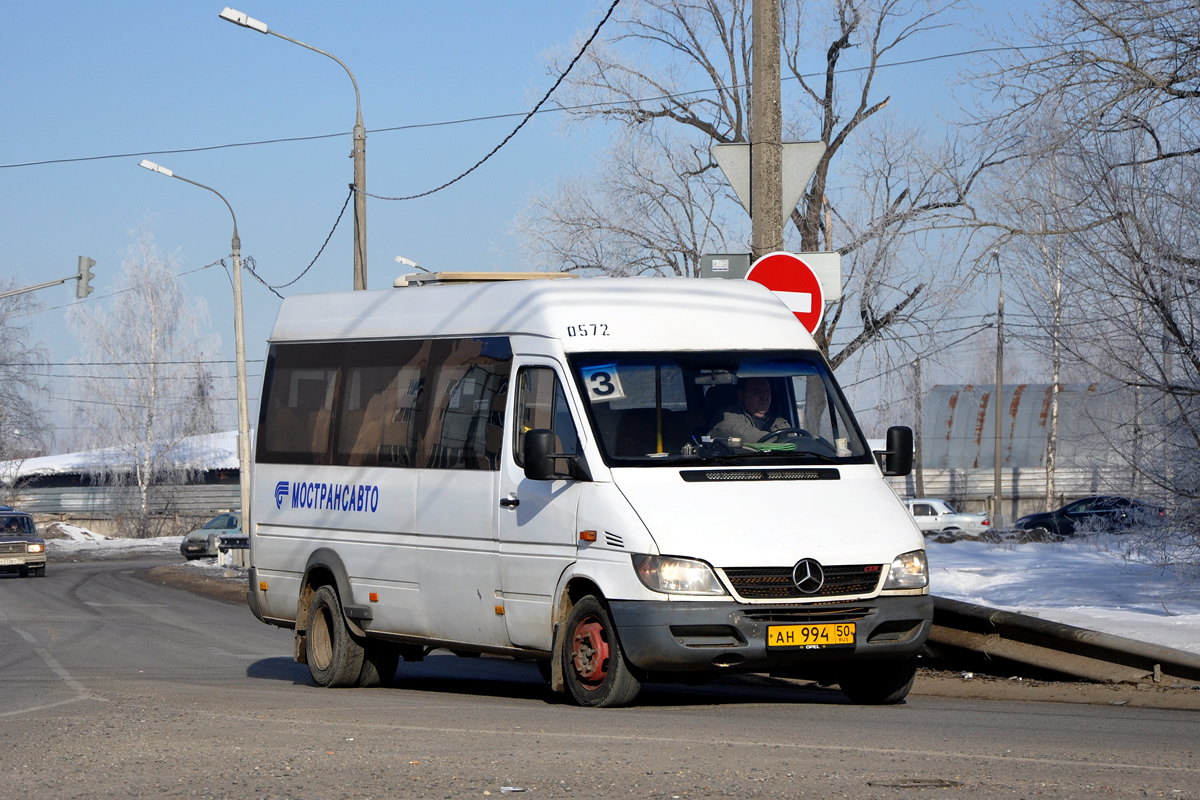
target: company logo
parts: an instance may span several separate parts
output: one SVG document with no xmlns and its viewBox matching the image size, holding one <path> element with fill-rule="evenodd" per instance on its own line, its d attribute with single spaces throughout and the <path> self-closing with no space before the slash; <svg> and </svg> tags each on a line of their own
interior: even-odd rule
<svg viewBox="0 0 1200 800">
<path fill-rule="evenodd" d="M 801 593 L 808 595 L 813 595 L 820 591 L 824 584 L 825 577 L 823 568 L 815 559 L 805 558 L 796 563 L 793 569 L 792 578 L 794 583 Z"/>
<path fill-rule="evenodd" d="M 275 497 L 277 508 L 282 509 L 286 505 L 293 509 L 327 510 L 349 512 L 376 513 L 380 504 L 380 491 L 378 486 L 362 484 L 342 484 L 304 481 L 294 482 L 280 481 L 275 488 Z"/>
<path fill-rule="evenodd" d="M 279 481 L 276 486 L 274 492 L 277 508 L 277 509 L 281 509 L 283 504 L 284 498 L 288 497 L 289 493 L 289 482 L 285 481 Z"/>
</svg>

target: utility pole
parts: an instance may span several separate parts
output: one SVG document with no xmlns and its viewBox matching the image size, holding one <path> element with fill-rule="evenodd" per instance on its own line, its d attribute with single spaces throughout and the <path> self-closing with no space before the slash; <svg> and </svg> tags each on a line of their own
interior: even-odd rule
<svg viewBox="0 0 1200 800">
<path fill-rule="evenodd" d="M 915 491 L 917 497 L 925 497 L 925 492 L 923 479 L 922 440 L 922 392 L 921 369 L 921 360 L 918 356 L 913 362 L 914 371 L 915 423 L 914 454 L 915 470 L 914 468 Z"/>
<path fill-rule="evenodd" d="M 782 200 L 782 121 L 780 91 L 780 25 L 778 0 L 753 0 L 752 13 L 753 37 L 753 56 L 751 98 L 750 172 L 751 186 L 751 259 L 756 260 L 769 253 L 783 250 L 783 220 L 779 217 Z"/>
<path fill-rule="evenodd" d="M 1001 465 L 1002 461 L 1003 402 L 1003 327 L 1004 299 L 1001 276 L 998 304 L 996 357 L 995 416 L 994 499 L 991 523 L 994 531 L 1003 528 L 1002 487 Z M 997 254 L 996 259 L 998 266 L 999 260 Z"/>
</svg>

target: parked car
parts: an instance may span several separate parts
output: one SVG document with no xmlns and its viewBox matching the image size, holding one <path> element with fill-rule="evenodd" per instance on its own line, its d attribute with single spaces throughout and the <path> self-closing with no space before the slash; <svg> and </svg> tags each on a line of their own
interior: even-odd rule
<svg viewBox="0 0 1200 800">
<path fill-rule="evenodd" d="M 1027 515 L 1015 520 L 1014 529 L 1032 531 L 1039 529 L 1062 536 L 1071 536 L 1079 533 L 1120 531 L 1157 524 L 1166 516 L 1163 508 L 1135 499 L 1108 495 L 1086 497 L 1068 504 L 1054 511 Z"/>
<path fill-rule="evenodd" d="M 974 533 L 980 533 L 991 529 L 987 514 L 959 512 L 945 500 L 929 498 L 904 499 L 904 504 L 917 523 L 922 532 L 938 532 L 959 530 Z"/>
<path fill-rule="evenodd" d="M 180 552 L 188 560 L 207 557 L 214 557 L 218 555 L 219 540 L 222 534 L 231 533 L 241 533 L 240 517 L 237 513 L 226 512 L 213 517 L 200 528 L 191 532 L 184 537 L 181 543 Z"/>
<path fill-rule="evenodd" d="M 16 572 L 20 577 L 33 576 L 41 577 L 45 575 L 46 560 L 44 540 L 38 536 L 36 526 L 31 515 L 8 506 L 0 506 L 0 572 Z"/>
</svg>

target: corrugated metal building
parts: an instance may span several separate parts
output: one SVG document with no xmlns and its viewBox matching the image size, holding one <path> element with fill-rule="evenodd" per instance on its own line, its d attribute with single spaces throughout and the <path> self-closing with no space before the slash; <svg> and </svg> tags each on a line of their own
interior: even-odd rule
<svg viewBox="0 0 1200 800">
<path fill-rule="evenodd" d="M 98 470 L 117 471 L 129 460 L 127 456 L 112 449 L 65 454 L 0 463 L 0 503 L 13 505 L 47 519 L 71 520 L 99 533 L 112 534 L 120 527 L 121 517 L 140 504 L 137 487 L 104 485 L 92 478 Z M 187 467 L 191 473 L 189 483 L 151 486 L 147 499 L 151 513 L 169 528 L 176 522 L 183 527 L 223 510 L 237 510 L 240 506 L 239 473 L 236 452 L 236 431 L 187 438 L 176 445 L 177 464 Z"/>
<path fill-rule="evenodd" d="M 998 404 L 994 385 L 934 386 L 922 400 L 920 443 L 920 470 L 925 496 L 946 498 L 968 509 L 984 510 L 993 494 L 997 408 L 1001 414 L 1001 481 L 1005 518 L 1011 521 L 1017 515 L 1043 509 L 1046 494 L 1048 449 L 1053 392 L 1051 384 L 1006 384 Z M 1118 384 L 1060 384 L 1058 394 L 1058 429 L 1055 474 L 1055 505 L 1094 493 L 1136 494 L 1136 477 L 1129 461 L 1140 403 L 1133 389 Z M 912 475 L 892 481 L 901 496 L 916 496 L 917 470 Z"/>
</svg>

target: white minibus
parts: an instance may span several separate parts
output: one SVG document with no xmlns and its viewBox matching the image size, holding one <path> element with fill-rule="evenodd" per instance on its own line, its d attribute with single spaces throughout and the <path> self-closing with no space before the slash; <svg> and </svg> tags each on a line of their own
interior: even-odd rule
<svg viewBox="0 0 1200 800">
<path fill-rule="evenodd" d="M 445 273 L 400 280 L 389 290 L 295 296 L 283 302 L 269 342 L 253 469 L 249 606 L 261 621 L 295 630 L 295 655 L 320 687 L 390 684 L 399 665 L 443 648 L 464 656 L 495 654 L 536 661 L 552 689 L 587 707 L 628 705 L 647 681 L 698 680 L 733 672 L 756 672 L 837 684 L 854 703 L 895 703 L 907 696 L 933 615 L 922 535 L 883 477 L 911 469 L 913 435 L 907 427 L 890 428 L 885 451 L 872 452 L 814 339 L 771 292 L 749 281 L 702 280 Z"/>
</svg>

